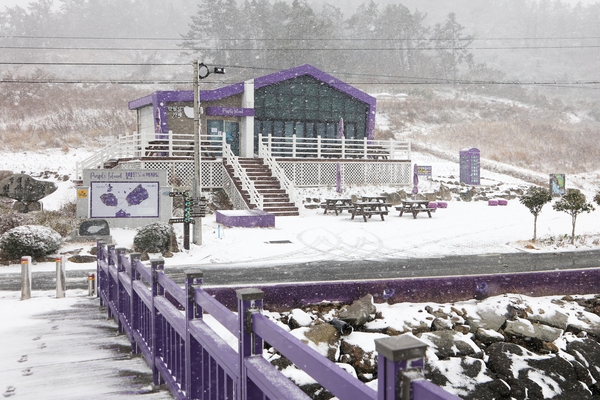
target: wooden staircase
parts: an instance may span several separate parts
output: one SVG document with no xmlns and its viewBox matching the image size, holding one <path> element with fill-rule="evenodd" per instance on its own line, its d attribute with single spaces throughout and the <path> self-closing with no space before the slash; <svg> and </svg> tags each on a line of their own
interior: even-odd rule
<svg viewBox="0 0 600 400">
<path fill-rule="evenodd" d="M 246 173 L 250 180 L 252 180 L 256 189 L 263 197 L 263 211 L 268 212 L 277 216 L 299 216 L 299 210 L 290 200 L 284 189 L 282 189 L 277 178 L 273 176 L 269 167 L 263 163 L 263 160 L 259 158 L 238 158 L 239 163 Z M 237 188 L 251 208 L 255 208 L 255 205 L 250 204 L 248 192 L 242 189 L 240 180 L 234 177 L 233 169 L 230 165 L 224 164 L 228 173 L 232 178 Z"/>
</svg>

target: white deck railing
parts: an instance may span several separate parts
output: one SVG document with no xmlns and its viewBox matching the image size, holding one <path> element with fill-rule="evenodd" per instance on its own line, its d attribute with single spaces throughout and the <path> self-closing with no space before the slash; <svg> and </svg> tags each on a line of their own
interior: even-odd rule
<svg viewBox="0 0 600 400">
<path fill-rule="evenodd" d="M 234 171 L 234 176 L 240 180 L 243 191 L 247 191 L 249 195 L 250 199 L 250 203 L 256 205 L 259 209 L 263 209 L 264 199 L 262 195 L 258 191 L 255 187 L 253 182 L 246 173 L 244 168 L 242 168 L 239 162 L 237 157 L 232 153 L 230 146 L 225 143 L 223 147 L 223 151 L 224 159 L 227 164 L 231 165 Z"/>
<path fill-rule="evenodd" d="M 302 215 L 304 209 L 303 205 L 303 201 L 294 184 L 286 175 L 285 172 L 277 162 L 273 156 L 269 153 L 266 147 L 263 143 L 259 143 L 259 157 L 263 159 L 264 163 L 270 168 L 273 174 L 278 180 L 282 189 L 284 189 L 290 200 L 298 209 Z"/>
<path fill-rule="evenodd" d="M 259 143 L 265 145 L 268 152 L 277 158 L 283 157 L 302 158 L 332 158 L 377 159 L 404 160 L 410 160 L 410 141 L 384 140 L 354 139 L 338 138 L 306 138 L 293 136 L 289 137 L 275 137 L 270 135 L 266 136 L 259 135 Z"/>
</svg>

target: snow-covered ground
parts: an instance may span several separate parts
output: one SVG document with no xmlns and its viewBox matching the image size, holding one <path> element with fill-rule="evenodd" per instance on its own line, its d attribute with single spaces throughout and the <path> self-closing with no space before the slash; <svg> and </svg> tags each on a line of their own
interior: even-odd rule
<svg viewBox="0 0 600 400">
<path fill-rule="evenodd" d="M 211 266 L 243 263 L 258 266 L 320 260 L 349 260 L 422 257 L 469 254 L 579 250 L 596 247 L 600 220 L 600 211 L 579 215 L 576 233 L 582 237 L 577 246 L 536 245 L 531 248 L 524 248 L 533 233 L 533 215 L 515 199 L 511 199 L 506 206 L 488 206 L 486 202 L 449 201 L 448 208 L 436 211 L 431 219 L 422 214 L 415 219 L 392 212 L 383 221 L 374 216 L 366 224 L 362 219 L 350 220 L 350 214 L 324 215 L 321 209 L 306 210 L 302 217 L 277 217 L 275 228 L 225 228 L 217 224 L 213 214 L 203 219 L 203 244 L 181 252 L 165 260 L 167 265 L 202 265 L 205 270 Z M 49 399 L 110 398 L 111 393 L 118 398 L 128 397 L 122 386 L 143 367 L 141 359 L 116 360 L 109 344 L 116 342 L 126 346 L 126 339 L 116 337 L 110 321 L 87 323 L 74 321 L 68 317 L 82 308 L 93 309 L 98 304 L 81 291 L 68 291 L 66 299 L 54 299 L 52 292 L 33 293 L 33 300 L 21 301 L 17 292 L 0 292 L 0 364 L 0 393 L 7 397 L 30 399 Z M 36 175 L 45 170 L 70 175 L 74 172 L 74 163 L 85 151 L 64 153 L 58 152 L 44 154 L 5 154 L 0 161 L 0 169 Z M 538 218 L 538 238 L 567 236 L 571 231 L 571 219 L 568 214 L 556 212 L 548 203 Z M 419 164 L 432 166 L 434 179 L 446 180 L 459 175 L 458 165 L 423 154 L 414 154 L 413 161 Z M 508 176 L 482 171 L 483 185 L 498 187 L 498 193 L 511 188 L 525 188 L 528 184 Z M 44 200 L 45 209 L 56 209 L 76 196 L 75 189 L 70 181 L 58 182 L 59 190 Z M 111 233 L 118 247 L 132 248 L 135 230 L 113 229 Z M 395 189 L 370 187 L 366 188 L 345 188 L 344 196 L 354 194 L 381 194 Z M 68 243 L 59 251 L 66 252 L 81 248 L 83 255 L 90 244 Z M 336 193 L 331 189 L 327 191 L 307 190 L 305 196 L 323 198 Z M 439 182 L 422 181 L 419 186 L 421 193 L 439 188 Z M 84 384 L 72 384 L 78 379 L 88 379 L 94 382 L 95 393 L 88 393 Z M 67 269 L 94 269 L 95 264 L 68 264 Z M 55 263 L 38 263 L 33 270 L 54 270 Z M 20 265 L 0 267 L 0 274 L 20 271 Z M 407 303 L 394 313 L 423 307 Z M 116 378 L 112 369 L 116 364 L 124 372 Z M 152 398 L 169 398 L 164 392 L 151 394 Z M 55 379 L 52 389 L 42 383 L 49 379 Z M 141 391 L 148 391 L 147 383 L 137 385 Z M 363 345 L 372 347 L 372 336 Z M 290 241 L 285 244 L 274 244 L 270 241 Z M 88 346 L 90 352 L 84 355 L 81 350 Z M 107 358 L 105 366 L 97 358 Z M 90 374 L 80 373 L 90 366 Z M 587 192 L 589 202 L 593 193 Z"/>
</svg>

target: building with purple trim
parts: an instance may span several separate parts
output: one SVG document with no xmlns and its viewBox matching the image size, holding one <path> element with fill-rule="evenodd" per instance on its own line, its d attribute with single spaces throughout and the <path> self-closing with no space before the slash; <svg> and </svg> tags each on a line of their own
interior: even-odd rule
<svg viewBox="0 0 600 400">
<path fill-rule="evenodd" d="M 259 134 L 280 138 L 290 137 L 305 138 L 338 138 L 340 121 L 343 120 L 343 134 L 348 139 L 374 139 L 376 104 L 375 98 L 310 65 L 306 64 L 297 67 L 216 89 L 200 91 L 200 104 L 203 110 L 201 121 L 202 135 L 225 137 L 235 155 L 243 157 L 252 157 L 257 153 Z M 193 134 L 193 91 L 161 91 L 130 102 L 129 109 L 137 111 L 137 131 L 142 134 L 154 133 L 157 139 L 166 139 L 169 132 Z"/>
</svg>

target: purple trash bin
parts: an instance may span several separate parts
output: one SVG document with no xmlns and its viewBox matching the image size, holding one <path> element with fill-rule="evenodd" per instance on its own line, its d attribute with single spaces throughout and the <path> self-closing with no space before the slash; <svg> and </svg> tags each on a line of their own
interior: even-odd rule
<svg viewBox="0 0 600 400">
<path fill-rule="evenodd" d="M 488 206 L 497 206 L 498 204 L 498 200 L 488 200 Z"/>
</svg>

